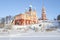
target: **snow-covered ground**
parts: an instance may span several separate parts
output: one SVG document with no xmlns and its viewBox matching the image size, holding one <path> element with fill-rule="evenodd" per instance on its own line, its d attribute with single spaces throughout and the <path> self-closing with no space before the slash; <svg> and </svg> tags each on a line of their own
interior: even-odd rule
<svg viewBox="0 0 60 40">
<path fill-rule="evenodd" d="M 0 36 L 0 40 L 60 40 L 60 32 L 55 31 L 51 32 L 32 32 L 34 31 L 30 32 L 20 33 L 19 34 L 17 33 L 13 35 L 14 34 L 9 34 L 4 36 Z M 14 31 L 14 33 L 15 33 L 15 32 Z"/>
<path fill-rule="evenodd" d="M 2 37 L 4 38 L 0 38 L 0 40 L 60 40 L 60 37 Z"/>
<path fill-rule="evenodd" d="M 2 32 L 0 33 L 0 37 L 60 37 L 60 31 L 56 30 L 58 31 L 47 31 L 49 32 L 45 31 L 47 32 L 43 31 L 45 32 L 31 30 L 24 32 L 26 31 L 22 31 L 12 30 L 14 31 L 6 32 Z"/>
<path fill-rule="evenodd" d="M 13 25 L 13 26 L 11 30 L 8 30 L 8 29 L 2 29 L 0 30 L 0 40 L 60 40 L 60 29 L 57 28 L 57 24 L 55 25 L 55 23 L 52 24 L 52 22 L 50 23 L 49 22 L 44 22 L 45 23 L 33 24 L 33 25 L 27 25 L 27 26 L 18 26 L 18 25 Z M 46 29 L 51 29 L 50 31 L 46 31 Z M 47 25 L 47 26 L 46 26 Z M 53 30 L 52 30 L 53 29 Z M 3 30 L 3 31 L 2 31 Z"/>
<path fill-rule="evenodd" d="M 1 32 L 0 35 L 0 40 L 60 40 L 60 29 L 58 29 L 55 31 L 48 31 L 50 32 L 45 31 L 41 32 L 42 31 L 37 31 L 29 29 L 28 31 L 24 31 L 22 28 L 22 31 L 16 30 L 9 30 L 9 32 L 3 32 L 5 33 Z"/>
</svg>

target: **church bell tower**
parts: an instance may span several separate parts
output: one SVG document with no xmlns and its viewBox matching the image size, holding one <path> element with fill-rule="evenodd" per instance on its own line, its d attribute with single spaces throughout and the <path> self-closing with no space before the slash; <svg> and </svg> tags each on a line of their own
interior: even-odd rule
<svg viewBox="0 0 60 40">
<path fill-rule="evenodd" d="M 46 11 L 44 5 L 44 0 L 42 2 L 42 20 L 46 20 Z"/>
</svg>

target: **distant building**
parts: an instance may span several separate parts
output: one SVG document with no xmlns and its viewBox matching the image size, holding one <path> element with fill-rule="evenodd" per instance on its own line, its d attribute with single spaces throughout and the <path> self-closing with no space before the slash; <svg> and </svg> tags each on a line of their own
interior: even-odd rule
<svg viewBox="0 0 60 40">
<path fill-rule="evenodd" d="M 1 18 L 0 21 L 0 28 L 3 28 L 5 25 L 5 18 Z"/>
<path fill-rule="evenodd" d="M 58 14 L 57 19 L 60 27 L 60 15 L 59 16 Z"/>
<path fill-rule="evenodd" d="M 9 24 L 13 19 L 13 17 L 9 15 L 10 16 L 6 16 L 5 20 L 5 24 Z"/>
<path fill-rule="evenodd" d="M 60 20 L 60 15 L 58 15 L 57 18 L 57 20 Z"/>
<path fill-rule="evenodd" d="M 38 23 L 38 19 L 36 13 L 36 11 L 31 9 L 33 8 L 30 6 L 29 9 L 29 11 L 28 11 L 23 14 L 22 13 L 15 16 L 14 19 L 13 24 L 18 25 L 25 25 L 34 24 Z"/>
</svg>

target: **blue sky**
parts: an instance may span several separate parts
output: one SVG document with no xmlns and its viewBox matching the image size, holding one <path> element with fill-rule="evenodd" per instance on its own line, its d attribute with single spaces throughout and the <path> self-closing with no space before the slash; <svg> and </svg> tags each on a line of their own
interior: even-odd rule
<svg viewBox="0 0 60 40">
<path fill-rule="evenodd" d="M 10 15 L 14 16 L 20 13 L 24 13 L 26 8 L 29 8 L 29 5 L 32 4 L 32 7 L 33 9 L 36 8 L 36 10 L 38 18 L 42 17 L 41 16 L 42 11 L 41 13 L 42 5 L 42 0 L 0 0 L 0 17 L 4 17 Z M 46 9 L 46 11 L 47 19 L 50 19 L 51 20 L 57 17 L 58 14 L 59 16 L 60 12 L 60 0 L 44 0 L 44 5 Z"/>
</svg>

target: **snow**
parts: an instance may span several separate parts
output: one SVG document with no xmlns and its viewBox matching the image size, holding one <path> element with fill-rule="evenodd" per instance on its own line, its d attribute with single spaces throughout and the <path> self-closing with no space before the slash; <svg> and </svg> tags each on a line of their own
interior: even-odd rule
<svg viewBox="0 0 60 40">
<path fill-rule="evenodd" d="M 1 35 L 0 40 L 60 40 L 60 33 L 55 31 L 51 32 L 36 32 L 32 31 L 32 33 L 30 30 L 29 32 L 21 33 L 17 34 L 19 33 L 13 34 L 15 35 L 11 34 L 7 35 L 8 36 L 4 35 L 6 36 L 2 36 Z"/>
<path fill-rule="evenodd" d="M 11 37 L 13 38 L 6 37 L 8 38 L 4 37 L 6 38 L 0 38 L 0 40 L 60 40 L 60 37 Z"/>
<path fill-rule="evenodd" d="M 31 30 L 24 32 L 26 31 L 20 31 L 14 30 L 7 33 L 2 33 L 4 34 L 0 33 L 0 37 L 60 37 L 60 31 L 56 31 L 46 32 L 48 31 L 44 32 L 46 31 L 42 32 L 38 31 L 34 32 L 36 31 L 29 29 Z"/>
<path fill-rule="evenodd" d="M 60 29 L 58 29 L 55 31 L 48 31 L 50 32 L 45 31 L 41 32 L 42 31 L 37 31 L 30 29 L 29 30 L 25 32 L 23 29 L 22 31 L 16 30 L 9 30 L 9 32 L 8 33 L 0 34 L 0 40 L 60 40 Z"/>
<path fill-rule="evenodd" d="M 47 23 L 45 22 L 45 23 L 33 24 L 33 25 L 24 25 L 24 26 L 12 25 L 12 29 L 11 30 L 8 30 L 8 31 L 4 29 L 5 31 L 4 32 L 0 32 L 0 38 L 2 38 L 2 39 L 0 39 L 0 40 L 3 40 L 6 39 L 6 40 L 24 40 L 25 39 L 25 40 L 40 40 L 41 38 L 42 40 L 52 40 L 53 39 L 53 40 L 60 40 L 60 29 L 58 29 L 56 28 L 56 30 L 52 30 L 52 31 L 46 31 L 46 29 L 50 29 L 51 27 L 54 27 L 54 28 L 57 27 L 57 24 L 54 26 L 54 24 L 47 22 Z M 1 31 L 3 30 L 2 28 Z M 43 27 L 43 26 L 45 26 Z M 5 38 L 3 39 L 3 38 Z M 23 38 L 25 38 L 23 39 Z M 39 25 L 40 25 L 40 26 Z"/>
</svg>

